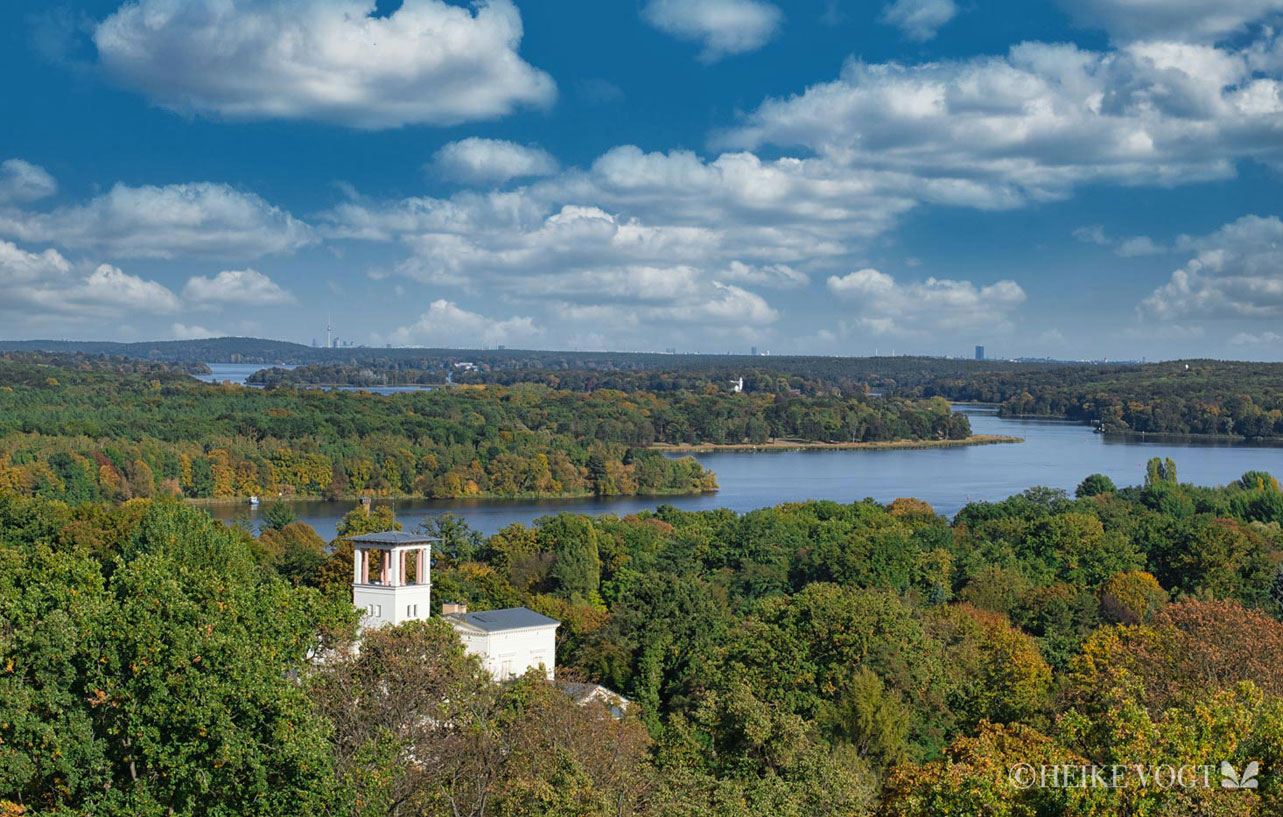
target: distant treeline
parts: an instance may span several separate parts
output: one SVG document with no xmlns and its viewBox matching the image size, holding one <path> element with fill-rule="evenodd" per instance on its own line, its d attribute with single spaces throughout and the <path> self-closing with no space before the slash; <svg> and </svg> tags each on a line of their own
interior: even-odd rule
<svg viewBox="0 0 1283 817">
<path fill-rule="evenodd" d="M 673 459 L 647 448 L 656 443 L 764 443 L 774 439 L 832 442 L 963 439 L 970 435 L 970 424 L 945 401 L 684 391 L 667 393 L 600 391 L 584 394 L 537 385 L 456 387 L 386 397 L 359 393 L 207 385 L 160 367 L 143 375 L 107 368 L 57 366 L 44 356 L 14 354 L 0 360 L 0 489 L 78 501 L 172 494 L 200 498 L 232 498 L 257 494 L 341 497 L 363 494 L 425 496 L 430 498 L 674 494 L 715 490 L 715 477 L 691 458 Z"/>
<path fill-rule="evenodd" d="M 1118 366 L 1036 366 L 972 373 L 965 377 L 941 377 L 902 391 L 905 396 L 944 396 L 951 400 L 969 400 L 999 403 L 1001 415 L 1058 417 L 1099 424 L 1106 433 L 1193 434 L 1266 438 L 1283 436 L 1283 364 L 1193 360 L 1153 364 Z"/>
<path fill-rule="evenodd" d="M 921 357 L 854 358 L 798 356 L 680 355 L 632 353 L 593 353 L 504 350 L 464 350 L 361 349 L 331 351 L 331 360 L 301 364 L 294 369 L 266 368 L 253 374 L 248 381 L 256 385 L 351 385 L 356 386 L 429 385 L 443 382 L 496 384 L 537 383 L 568 390 L 674 391 L 703 389 L 709 386 L 724 390 L 743 377 L 745 391 L 858 394 L 870 389 L 882 392 L 904 391 L 940 381 L 960 381 L 995 373 L 1016 372 L 1034 365 L 1041 371 L 1068 368 L 1067 364 L 1025 364 L 1001 361 L 990 362 Z M 297 361 L 282 358 L 278 363 L 291 364 Z"/>
<path fill-rule="evenodd" d="M 101 371 L 170 378 L 180 375 L 208 375 L 212 370 L 202 362 L 184 362 L 157 360 L 146 360 L 128 356 L 105 354 L 93 354 L 81 352 L 58 352 L 40 353 L 0 351 L 0 360 L 21 363 L 35 363 L 84 372 Z M 25 374 L 33 379 L 41 373 L 39 369 L 28 369 Z"/>
<path fill-rule="evenodd" d="M 596 352 L 490 349 L 483 350 L 357 347 L 328 348 L 255 338 L 217 338 L 195 340 L 128 343 L 42 340 L 0 342 L 0 350 L 43 351 L 89 355 L 120 355 L 148 360 L 209 363 L 257 363 L 267 365 L 319 366 L 318 376 L 328 367 L 353 367 L 377 372 L 388 370 L 391 380 L 383 385 L 418 382 L 396 372 L 460 372 L 470 366 L 482 374 L 515 370 L 536 373 L 520 379 L 525 383 L 548 372 L 639 372 L 655 370 L 666 372 L 696 371 L 709 375 L 736 377 L 750 369 L 827 383 L 837 386 L 867 384 L 878 390 L 919 385 L 939 377 L 964 377 L 973 373 L 1018 369 L 1029 364 L 922 357 L 848 357 L 711 354 L 669 354 L 638 352 Z M 346 382 L 311 379 L 306 382 Z"/>
<path fill-rule="evenodd" d="M 157 361 L 301 364 L 295 370 L 265 369 L 250 377 L 252 384 L 270 386 L 345 385 L 369 387 L 453 383 L 509 385 L 534 382 L 557 390 L 645 392 L 726 391 L 742 377 L 746 393 L 854 396 L 870 391 L 907 398 L 944 397 L 948 399 L 999 403 L 1004 416 L 1049 416 L 1096 423 L 1107 433 L 1190 434 L 1264 438 L 1283 436 L 1283 365 L 1203 360 L 1117 365 L 967 360 L 921 357 L 844 358 L 840 357 L 716 355 L 508 350 L 321 348 L 248 338 L 129 344 L 44 341 L 0 342 L 0 348 L 49 349 L 84 359 L 95 352 Z"/>
<path fill-rule="evenodd" d="M 841 382 L 755 367 L 728 367 L 665 369 L 552 369 L 452 367 L 423 369 L 400 364 L 383 367 L 317 364 L 288 369 L 276 367 L 259 370 L 246 379 L 248 384 L 268 387 L 287 386 L 329 386 L 378 387 L 382 386 L 455 384 L 498 385 L 538 384 L 554 389 L 586 393 L 599 390 L 631 392 L 733 391 L 738 388 L 747 393 L 861 396 L 869 392 L 865 383 L 850 379 Z"/>
<path fill-rule="evenodd" d="M 1283 365 L 1202 360 L 1127 365 L 985 362 L 923 358 L 747 358 L 733 365 L 724 358 L 668 356 L 669 368 L 535 368 L 522 365 L 494 366 L 479 363 L 457 366 L 419 361 L 382 366 L 308 366 L 292 370 L 274 369 L 257 372 L 251 382 L 267 385 L 344 384 L 362 386 L 451 382 L 510 385 L 532 383 L 584 393 L 605 389 L 632 392 L 730 391 L 738 385 L 751 394 L 826 396 L 852 396 L 878 392 L 906 398 L 944 397 L 950 400 L 998 403 L 1002 416 L 1036 416 L 1064 418 L 1098 425 L 1107 433 L 1188 434 L 1266 438 L 1283 436 Z"/>
</svg>

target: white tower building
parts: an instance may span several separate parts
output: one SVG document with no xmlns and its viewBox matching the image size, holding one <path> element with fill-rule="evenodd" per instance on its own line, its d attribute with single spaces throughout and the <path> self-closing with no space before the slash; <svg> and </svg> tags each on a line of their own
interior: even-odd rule
<svg viewBox="0 0 1283 817">
<path fill-rule="evenodd" d="M 430 618 L 431 599 L 430 566 L 431 546 L 440 539 L 400 531 L 388 531 L 347 537 L 353 546 L 353 603 L 362 613 L 360 627 L 366 629 Z M 531 668 L 542 667 L 548 679 L 553 680 L 555 671 L 555 635 L 560 622 L 523 607 L 469 613 L 465 604 L 444 604 L 442 613 L 460 637 L 467 652 L 480 657 L 483 665 L 496 681 L 505 681 L 523 674 Z"/>
<path fill-rule="evenodd" d="M 401 531 L 389 531 L 348 537 L 353 546 L 353 604 L 363 612 L 361 623 L 362 628 L 376 628 L 386 624 L 400 624 L 409 620 L 427 619 L 430 615 L 430 551 L 432 543 L 440 539 Z"/>
</svg>

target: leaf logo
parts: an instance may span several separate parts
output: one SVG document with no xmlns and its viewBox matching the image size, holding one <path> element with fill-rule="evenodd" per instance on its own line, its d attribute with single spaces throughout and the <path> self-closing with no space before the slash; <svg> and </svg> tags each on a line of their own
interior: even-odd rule
<svg viewBox="0 0 1283 817">
<path fill-rule="evenodd" d="M 1222 762 L 1220 769 L 1222 777 L 1221 786 L 1226 789 L 1254 789 L 1258 787 L 1258 782 L 1256 778 L 1259 772 L 1259 762 L 1251 761 L 1246 766 L 1241 777 L 1237 773 L 1233 766 L 1227 762 Z"/>
</svg>

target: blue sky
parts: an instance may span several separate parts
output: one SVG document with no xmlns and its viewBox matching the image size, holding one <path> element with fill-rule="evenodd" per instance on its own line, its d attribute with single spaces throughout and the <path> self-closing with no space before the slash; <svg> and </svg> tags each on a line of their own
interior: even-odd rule
<svg viewBox="0 0 1283 817">
<path fill-rule="evenodd" d="M 123 340 L 246 334 L 308 342 L 323 337 L 327 313 L 339 336 L 367 344 L 711 351 L 965 354 L 976 343 L 998 356 L 1283 358 L 1283 202 L 1278 195 L 1283 144 L 1283 0 L 1079 0 L 970 3 L 963 0 L 690 0 L 449 4 L 436 0 L 156 0 L 48 3 L 18 1 L 0 7 L 3 125 L 0 145 L 0 336 Z"/>
</svg>

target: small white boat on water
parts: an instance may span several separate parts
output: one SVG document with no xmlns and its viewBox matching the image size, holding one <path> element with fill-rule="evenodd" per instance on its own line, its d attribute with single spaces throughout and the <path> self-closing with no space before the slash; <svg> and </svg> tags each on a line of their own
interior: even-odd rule
<svg viewBox="0 0 1283 817">
<path fill-rule="evenodd" d="M 248 503 L 252 506 L 256 506 L 260 504 L 259 498 L 255 495 L 251 495 L 248 499 Z"/>
</svg>

